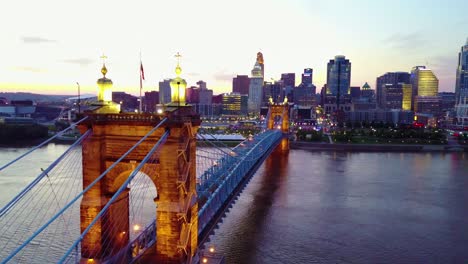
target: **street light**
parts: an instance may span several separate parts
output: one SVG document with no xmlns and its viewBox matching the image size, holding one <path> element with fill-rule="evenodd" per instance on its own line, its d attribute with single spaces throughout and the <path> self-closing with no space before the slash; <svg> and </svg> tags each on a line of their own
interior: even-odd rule
<svg viewBox="0 0 468 264">
<path fill-rule="evenodd" d="M 80 114 L 80 85 L 77 81 L 76 83 L 78 87 L 78 114 Z"/>
</svg>

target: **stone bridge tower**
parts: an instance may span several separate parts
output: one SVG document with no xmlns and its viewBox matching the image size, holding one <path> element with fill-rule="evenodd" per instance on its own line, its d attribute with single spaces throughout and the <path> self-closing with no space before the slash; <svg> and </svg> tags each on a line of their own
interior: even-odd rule
<svg viewBox="0 0 468 264">
<path fill-rule="evenodd" d="M 142 171 L 147 174 L 156 187 L 157 195 L 154 200 L 156 204 L 156 242 L 151 251 L 151 261 L 162 263 L 182 263 L 194 254 L 198 245 L 198 209 L 196 189 L 196 135 L 200 122 L 199 116 L 192 112 L 192 107 L 186 106 L 184 95 L 175 94 L 185 88 L 185 81 L 179 77 L 181 70 L 179 64 L 176 70 L 177 76 L 171 85 L 178 89 L 172 93 L 177 95 L 171 104 L 167 106 L 163 114 L 147 114 L 121 113 L 118 105 L 112 102 L 108 95 L 112 82 L 104 76 L 107 71 L 103 66 L 103 78 L 98 80 L 99 91 L 98 102 L 93 105 L 91 110 L 84 113 L 89 118 L 79 126 L 81 133 L 92 128 L 92 136 L 82 144 L 83 189 L 85 188 L 107 169 L 166 116 L 168 120 L 85 194 L 81 203 L 80 212 L 81 231 L 84 230 L 106 204 L 129 175 L 166 131 L 169 131 L 169 136 L 157 153 L 156 162 L 145 164 Z M 100 263 L 120 252 L 119 255 L 129 243 L 130 224 L 129 219 L 129 190 L 128 187 L 110 207 L 107 213 L 100 219 L 83 239 L 81 245 L 82 263 L 92 259 L 93 263 Z M 124 253 L 120 261 L 126 264 L 132 255 Z"/>
</svg>

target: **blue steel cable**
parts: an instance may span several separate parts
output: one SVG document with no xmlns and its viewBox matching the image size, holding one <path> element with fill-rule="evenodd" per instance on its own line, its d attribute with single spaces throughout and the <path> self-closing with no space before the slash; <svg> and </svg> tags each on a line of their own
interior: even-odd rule
<svg viewBox="0 0 468 264">
<path fill-rule="evenodd" d="M 45 170 L 34 180 L 27 186 L 6 205 L 0 210 L 0 218 L 7 212 L 30 190 L 51 170 L 64 158 L 69 151 L 73 149 L 76 145 L 80 144 L 83 139 L 89 135 L 90 131 L 91 130 L 88 130 L 58 158 Z"/>
<path fill-rule="evenodd" d="M 54 136 L 46 140 L 37 146 L 36 146 L 30 150 L 16 158 L 8 163 L 1 167 L 0 166 L 0 171 L 1 171 L 26 156 L 32 152 L 45 145 L 57 137 L 64 134 L 67 131 L 73 128 L 80 123 L 87 119 L 89 117 L 85 117 L 75 123 L 72 124 L 67 128 L 54 135 Z"/>
<path fill-rule="evenodd" d="M 134 178 L 136 174 L 149 159 L 154 152 L 158 149 L 161 144 L 169 135 L 169 131 L 166 131 L 155 145 L 151 149 L 142 161 L 133 171 L 130 175 L 117 191 L 107 203 L 104 207 L 97 215 L 80 236 L 67 251 L 59 261 L 58 263 L 63 263 L 74 248 L 77 246 L 98 220 L 107 210 L 110 206 L 113 203 L 126 187 L 130 181 Z M 8 258 L 8 260 L 10 259 L 12 258 Z"/>
<path fill-rule="evenodd" d="M 71 201 L 59 212 L 52 217 L 47 223 L 42 226 L 30 237 L 4 260 L 0 263 L 6 263 L 10 260 L 20 251 L 28 244 L 48 226 L 60 216 L 66 210 L 90 189 L 98 182 L 111 170 L 118 164 L 127 156 L 147 138 L 152 134 L 162 125 L 168 120 L 165 118 L 152 129 L 124 154 L 107 169 L 97 178 L 81 192 Z"/>
</svg>

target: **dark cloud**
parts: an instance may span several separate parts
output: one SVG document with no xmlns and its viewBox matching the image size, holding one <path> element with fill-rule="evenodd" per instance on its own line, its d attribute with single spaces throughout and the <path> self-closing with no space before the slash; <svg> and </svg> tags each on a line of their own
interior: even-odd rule
<svg viewBox="0 0 468 264">
<path fill-rule="evenodd" d="M 34 36 L 24 36 L 20 39 L 25 43 L 29 44 L 46 43 L 53 43 L 57 42 L 56 40 L 48 39 L 40 37 Z"/>
<path fill-rule="evenodd" d="M 27 66 L 18 66 L 11 68 L 15 71 L 23 71 L 37 73 L 44 73 L 48 71 L 45 69 L 35 67 Z"/>
<path fill-rule="evenodd" d="M 232 80 L 234 76 L 232 73 L 227 73 L 224 71 L 220 71 L 222 72 L 218 72 L 213 75 L 214 79 L 220 81 L 232 81 Z"/>
<path fill-rule="evenodd" d="M 66 59 L 61 62 L 72 64 L 75 64 L 81 66 L 87 66 L 95 62 L 94 61 L 94 60 L 86 58 L 78 58 L 74 59 Z"/>
<path fill-rule="evenodd" d="M 420 49 L 425 43 L 425 41 L 421 34 L 416 32 L 412 32 L 414 33 L 398 33 L 391 36 L 385 39 L 384 42 L 387 45 L 394 48 L 403 49 L 416 49 L 416 48 Z"/>
</svg>

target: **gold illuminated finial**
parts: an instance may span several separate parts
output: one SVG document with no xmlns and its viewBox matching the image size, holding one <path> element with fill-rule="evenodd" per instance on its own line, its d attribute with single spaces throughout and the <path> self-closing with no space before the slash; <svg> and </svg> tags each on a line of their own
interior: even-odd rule
<svg viewBox="0 0 468 264">
<path fill-rule="evenodd" d="M 181 74 L 182 70 L 180 66 L 180 59 L 182 56 L 178 51 L 177 54 L 175 56 L 177 59 L 177 65 L 175 71 L 176 75 L 179 76 Z"/>
<path fill-rule="evenodd" d="M 103 60 L 103 66 L 101 70 L 101 72 L 105 78 L 106 72 L 107 74 L 107 69 L 105 65 L 105 61 L 107 58 L 108 57 L 103 54 L 100 58 Z"/>
</svg>

